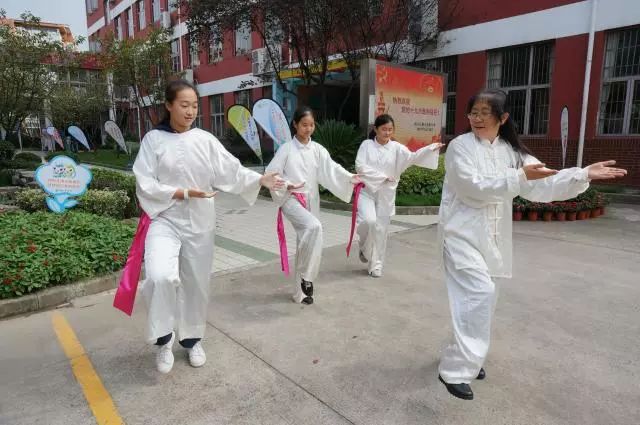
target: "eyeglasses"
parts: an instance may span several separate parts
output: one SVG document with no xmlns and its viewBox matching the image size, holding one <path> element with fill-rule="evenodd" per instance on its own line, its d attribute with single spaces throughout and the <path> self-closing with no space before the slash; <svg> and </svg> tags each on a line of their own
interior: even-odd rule
<svg viewBox="0 0 640 425">
<path fill-rule="evenodd" d="M 467 118 L 470 119 L 479 119 L 484 120 L 493 115 L 490 111 L 482 111 L 480 112 L 472 112 L 468 114 L 467 113 Z"/>
</svg>

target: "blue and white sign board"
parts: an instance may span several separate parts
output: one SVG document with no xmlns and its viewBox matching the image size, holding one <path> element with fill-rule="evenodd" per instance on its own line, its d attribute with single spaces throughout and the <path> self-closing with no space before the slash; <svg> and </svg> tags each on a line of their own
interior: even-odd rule
<svg viewBox="0 0 640 425">
<path fill-rule="evenodd" d="M 47 163 L 38 167 L 35 173 L 35 180 L 43 189 L 47 193 L 46 203 L 50 210 L 57 213 L 63 213 L 66 209 L 71 208 L 77 205 L 77 200 L 72 199 L 85 193 L 92 178 L 92 174 L 88 167 L 77 163 L 71 158 L 64 155 L 60 155 L 54 157 Z"/>
</svg>

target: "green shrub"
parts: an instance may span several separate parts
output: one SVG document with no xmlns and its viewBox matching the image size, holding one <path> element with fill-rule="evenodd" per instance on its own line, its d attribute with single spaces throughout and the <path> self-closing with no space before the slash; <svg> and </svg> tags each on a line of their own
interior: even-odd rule
<svg viewBox="0 0 640 425">
<path fill-rule="evenodd" d="M 125 262 L 128 249 L 135 231 L 135 224 L 81 212 L 72 211 L 64 214 L 55 214 L 44 212 L 29 214 L 23 212 L 7 213 L 0 215 L 0 257 L 0 298 L 11 298 L 33 292 L 46 287 L 72 282 L 81 279 L 119 270 Z"/>
<path fill-rule="evenodd" d="M 77 153 L 65 150 L 63 151 L 55 151 L 49 152 L 46 156 L 46 161 L 50 161 L 53 157 L 61 155 L 64 155 L 71 158 L 72 159 L 77 163 L 79 163 L 80 162 Z"/>
<path fill-rule="evenodd" d="M 77 208 L 88 213 L 91 213 L 121 219 L 125 217 L 125 210 L 129 201 L 126 191 L 122 190 L 108 191 L 110 190 L 89 190 L 78 199 L 78 204 Z"/>
<path fill-rule="evenodd" d="M 25 170 L 35 170 L 41 163 L 35 163 L 32 161 L 26 161 L 23 159 L 14 159 L 12 160 L 8 160 L 0 161 L 0 169 L 11 170 L 16 170 L 20 169 Z"/>
<path fill-rule="evenodd" d="M 20 161 L 30 162 L 36 165 L 41 165 L 42 161 L 40 156 L 32 152 L 22 152 L 15 154 L 14 159 L 15 160 L 22 160 Z"/>
<path fill-rule="evenodd" d="M 14 155 L 15 151 L 15 147 L 11 142 L 7 141 L 0 141 L 0 161 L 7 161 L 12 159 Z"/>
<path fill-rule="evenodd" d="M 78 198 L 78 205 L 72 209 L 105 216 L 121 219 L 125 217 L 125 213 L 129 200 L 126 191 L 120 190 L 101 190 L 89 189 L 85 194 Z M 27 212 L 31 212 L 44 211 L 48 209 L 45 201 L 46 195 L 44 191 L 39 189 L 24 189 L 16 193 L 16 205 L 21 209 Z"/>
<path fill-rule="evenodd" d="M 46 195 L 43 190 L 39 189 L 24 189 L 16 193 L 15 200 L 17 206 L 21 209 L 27 212 L 31 212 L 42 211 L 47 209 L 46 200 L 45 202 Z"/>
<path fill-rule="evenodd" d="M 129 199 L 124 211 L 124 217 L 128 218 L 140 215 L 140 210 L 137 203 L 136 192 L 136 181 L 133 175 L 111 170 L 93 168 L 92 171 L 93 177 L 90 185 L 90 189 L 107 190 L 124 190 Z"/>
<path fill-rule="evenodd" d="M 444 167 L 444 155 L 439 156 L 439 164 L 437 170 L 432 170 L 420 167 L 414 166 L 406 170 L 402 175 L 399 182 L 397 191 L 399 195 L 441 195 L 444 179 L 445 170 Z"/>
<path fill-rule="evenodd" d="M 353 171 L 355 166 L 355 160 L 360 143 L 364 140 L 364 136 L 362 132 L 354 126 L 341 121 L 331 120 L 327 120 L 318 124 L 313 135 L 313 139 L 327 149 L 333 160 L 337 162 L 347 169 Z"/>
</svg>

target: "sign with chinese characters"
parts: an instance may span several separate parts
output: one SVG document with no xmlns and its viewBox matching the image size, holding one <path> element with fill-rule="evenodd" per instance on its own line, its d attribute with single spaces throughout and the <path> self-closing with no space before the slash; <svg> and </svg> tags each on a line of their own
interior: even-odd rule
<svg viewBox="0 0 640 425">
<path fill-rule="evenodd" d="M 54 157 L 47 163 L 37 168 L 35 174 L 35 180 L 43 189 L 47 195 L 46 200 L 47 205 L 52 212 L 61 213 L 67 209 L 77 205 L 77 200 L 72 199 L 85 193 L 92 178 L 92 174 L 88 167 L 78 164 L 72 159 L 64 155 L 60 155 Z"/>
<path fill-rule="evenodd" d="M 440 143 L 442 138 L 445 106 L 444 101 L 444 93 L 446 82 L 446 75 L 417 68 L 372 60 L 367 60 L 362 63 L 361 68 L 363 75 L 361 79 L 361 126 L 368 127 L 372 124 L 376 117 L 382 114 L 390 114 L 395 123 L 394 139 L 403 144 L 413 151 L 432 143 Z"/>
</svg>

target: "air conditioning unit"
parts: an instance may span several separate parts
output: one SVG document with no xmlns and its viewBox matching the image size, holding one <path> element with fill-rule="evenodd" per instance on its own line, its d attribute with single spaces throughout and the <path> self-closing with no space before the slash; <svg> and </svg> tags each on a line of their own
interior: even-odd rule
<svg viewBox="0 0 640 425">
<path fill-rule="evenodd" d="M 252 50 L 252 73 L 257 76 L 267 74 L 274 72 L 273 62 L 266 47 Z M 271 46 L 271 51 L 274 56 L 276 61 L 279 62 L 281 61 L 281 45 Z"/>
<path fill-rule="evenodd" d="M 168 11 L 164 11 L 162 12 L 161 13 L 161 24 L 162 28 L 168 29 L 171 28 L 171 19 L 170 12 Z"/>
<path fill-rule="evenodd" d="M 188 81 L 192 83 L 194 82 L 194 74 L 193 69 L 185 69 L 183 78 Z"/>
</svg>

